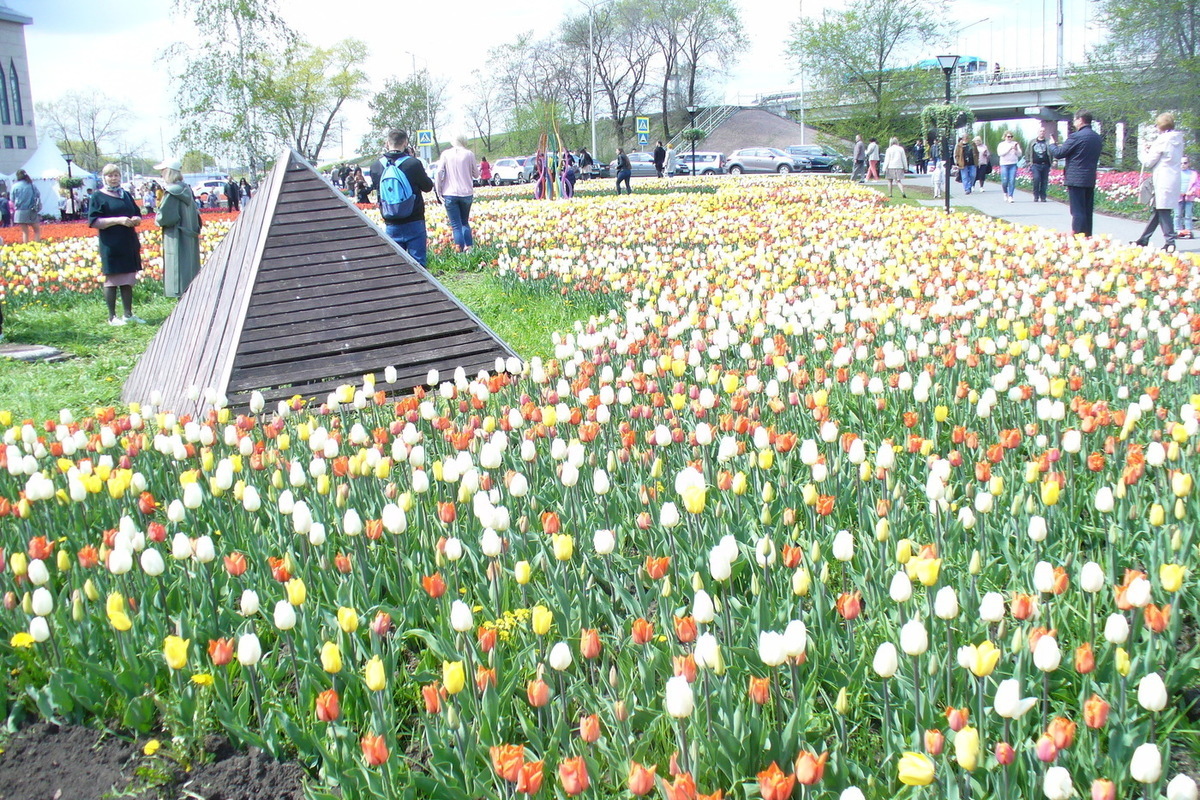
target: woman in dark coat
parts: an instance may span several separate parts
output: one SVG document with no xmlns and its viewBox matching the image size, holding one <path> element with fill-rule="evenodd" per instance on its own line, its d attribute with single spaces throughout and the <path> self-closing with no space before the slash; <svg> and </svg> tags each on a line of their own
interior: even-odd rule
<svg viewBox="0 0 1200 800">
<path fill-rule="evenodd" d="M 109 315 L 109 325 L 119 326 L 131 322 L 144 323 L 132 313 L 133 286 L 142 267 L 139 240 L 135 229 L 141 221 L 139 209 L 133 197 L 121 187 L 121 171 L 115 164 L 107 164 L 102 171 L 104 187 L 93 194 L 89 210 L 89 224 L 99 230 L 99 249 L 104 277 L 104 293 Z M 116 297 L 119 289 L 121 296 L 124 316 L 116 317 Z"/>
</svg>

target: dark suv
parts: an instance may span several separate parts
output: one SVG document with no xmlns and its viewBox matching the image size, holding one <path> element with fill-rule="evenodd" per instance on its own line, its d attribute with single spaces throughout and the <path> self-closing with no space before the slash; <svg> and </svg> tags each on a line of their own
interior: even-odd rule
<svg viewBox="0 0 1200 800">
<path fill-rule="evenodd" d="M 833 173 L 849 172 L 851 164 L 848 158 L 830 147 L 822 145 L 798 145 L 786 147 L 786 151 L 790 154 L 808 159 L 811 165 L 808 169 L 812 171 L 825 171 Z"/>
</svg>

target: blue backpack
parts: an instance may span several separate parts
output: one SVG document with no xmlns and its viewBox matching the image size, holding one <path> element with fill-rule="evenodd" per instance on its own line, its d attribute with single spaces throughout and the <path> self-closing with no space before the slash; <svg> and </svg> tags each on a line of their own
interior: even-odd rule
<svg viewBox="0 0 1200 800">
<path fill-rule="evenodd" d="M 407 177 L 399 167 L 409 156 L 401 156 L 393 161 L 386 158 L 380 159 L 384 166 L 378 191 L 378 198 L 381 215 L 385 219 L 395 219 L 407 217 L 412 214 L 415 203 L 415 195 Z"/>
</svg>

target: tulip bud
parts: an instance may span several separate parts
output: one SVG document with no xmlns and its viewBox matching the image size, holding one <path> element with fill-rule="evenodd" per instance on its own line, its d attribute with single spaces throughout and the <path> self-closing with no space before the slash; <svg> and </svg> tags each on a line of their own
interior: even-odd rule
<svg viewBox="0 0 1200 800">
<path fill-rule="evenodd" d="M 1043 781 L 1043 790 L 1046 800 L 1069 800 L 1075 794 L 1070 773 L 1065 767 L 1053 766 L 1047 769 Z"/>
<path fill-rule="evenodd" d="M 668 714 L 677 719 L 683 719 L 691 716 L 694 708 L 694 695 L 691 685 L 684 676 L 676 676 L 666 681 L 665 708 Z"/>
<path fill-rule="evenodd" d="M 564 642 L 558 642 L 552 648 L 549 655 L 549 664 L 552 669 L 560 672 L 566 670 L 571 666 L 573 659 L 569 646 Z"/>
<path fill-rule="evenodd" d="M 890 642 L 883 642 L 876 650 L 873 660 L 873 669 L 879 677 L 886 679 L 893 677 L 898 669 L 898 655 L 895 645 Z"/>
<path fill-rule="evenodd" d="M 900 634 L 900 647 L 909 656 L 916 657 L 926 652 L 928 648 L 928 633 L 922 621 L 918 619 L 912 619 L 902 627 Z"/>
<path fill-rule="evenodd" d="M 1198 794 L 1198 790 L 1196 782 L 1190 777 L 1184 774 L 1179 774 L 1169 782 L 1166 788 L 1166 794 L 1167 800 L 1197 800 Z"/>
</svg>

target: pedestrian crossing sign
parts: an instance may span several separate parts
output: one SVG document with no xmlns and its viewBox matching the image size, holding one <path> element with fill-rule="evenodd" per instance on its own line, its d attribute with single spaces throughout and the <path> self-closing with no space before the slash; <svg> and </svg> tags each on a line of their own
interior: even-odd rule
<svg viewBox="0 0 1200 800">
<path fill-rule="evenodd" d="M 638 142 L 639 146 L 644 146 L 649 144 L 649 134 L 646 132 L 638 132 Z"/>
<path fill-rule="evenodd" d="M 417 145 L 423 147 L 432 147 L 434 144 L 433 130 L 417 130 Z"/>
<path fill-rule="evenodd" d="M 647 134 L 647 141 L 650 128 L 650 122 L 649 117 L 640 116 L 636 118 L 636 132 L 640 134 Z"/>
</svg>

